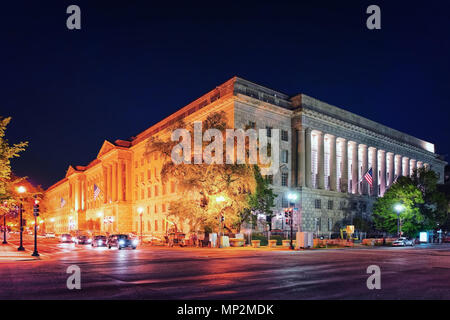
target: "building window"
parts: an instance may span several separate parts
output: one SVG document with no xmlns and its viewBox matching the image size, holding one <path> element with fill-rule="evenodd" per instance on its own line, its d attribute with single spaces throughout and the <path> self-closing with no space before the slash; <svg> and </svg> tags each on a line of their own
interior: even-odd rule
<svg viewBox="0 0 450 320">
<path fill-rule="evenodd" d="M 159 221 L 155 220 L 155 231 L 158 231 L 158 222 Z"/>
<path fill-rule="evenodd" d="M 328 231 L 332 231 L 333 229 L 333 220 L 332 218 L 328 218 Z"/>
<path fill-rule="evenodd" d="M 256 123 L 252 121 L 249 121 L 248 123 L 248 127 L 252 129 L 255 129 L 256 125 Z"/>
<path fill-rule="evenodd" d="M 158 208 L 156 204 L 154 206 L 154 213 L 158 213 Z"/>
<path fill-rule="evenodd" d="M 149 220 L 147 225 L 148 231 L 151 231 L 151 224 L 150 220 Z"/>
<path fill-rule="evenodd" d="M 282 163 L 288 163 L 288 158 L 289 154 L 288 150 L 283 150 L 282 153 Z"/>
<path fill-rule="evenodd" d="M 162 205 L 162 212 L 166 212 L 166 205 L 164 202 Z"/>
<path fill-rule="evenodd" d="M 162 195 L 166 195 L 167 189 L 166 185 L 164 183 L 162 186 Z"/>
<path fill-rule="evenodd" d="M 281 139 L 282 141 L 286 141 L 290 140 L 288 138 L 288 131 L 284 130 L 281 130 Z"/>
<path fill-rule="evenodd" d="M 151 180 L 151 171 L 149 168 L 147 171 L 147 179 L 150 180 Z"/>
<path fill-rule="evenodd" d="M 272 137 L 272 127 L 266 127 L 267 138 L 268 137 Z"/>
<path fill-rule="evenodd" d="M 147 190 L 147 197 L 150 198 L 151 198 L 151 187 L 148 187 Z"/>
<path fill-rule="evenodd" d="M 317 231 L 321 231 L 321 218 L 319 217 L 320 218 L 316 218 L 316 229 Z"/>
<path fill-rule="evenodd" d="M 159 190 L 157 185 L 155 185 L 154 188 L 154 195 L 155 197 L 159 196 Z"/>
<path fill-rule="evenodd" d="M 356 210 L 357 208 L 357 202 L 352 202 L 351 208 L 353 209 L 351 210 Z"/>
<path fill-rule="evenodd" d="M 333 210 L 333 200 L 328 200 L 328 210 Z"/>
<path fill-rule="evenodd" d="M 281 178 L 281 185 L 284 186 L 288 186 L 288 173 L 282 173 Z"/>
<path fill-rule="evenodd" d="M 315 209 L 321 209 L 321 199 L 315 199 Z"/>
<path fill-rule="evenodd" d="M 340 201 L 340 205 L 339 209 L 341 210 L 345 209 L 345 201 Z"/>
<path fill-rule="evenodd" d="M 144 199 L 145 197 L 145 190 L 143 189 L 141 189 L 141 199 Z"/>
<path fill-rule="evenodd" d="M 175 193 L 176 185 L 175 187 L 175 182 L 172 181 L 170 187 L 170 191 L 171 193 Z"/>
</svg>

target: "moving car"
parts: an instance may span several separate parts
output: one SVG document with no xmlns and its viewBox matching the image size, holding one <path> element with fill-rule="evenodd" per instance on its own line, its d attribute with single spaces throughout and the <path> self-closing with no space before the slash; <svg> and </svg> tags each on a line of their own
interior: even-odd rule
<svg viewBox="0 0 450 320">
<path fill-rule="evenodd" d="M 85 235 L 81 235 L 75 238 L 75 243 L 77 244 L 81 244 L 85 245 L 91 243 L 92 240 L 87 236 Z"/>
<path fill-rule="evenodd" d="M 128 247 L 134 249 L 136 249 L 138 243 L 138 239 L 133 239 L 129 236 L 125 234 L 115 234 L 117 235 L 112 235 L 108 238 L 107 243 L 108 248 L 110 249 L 113 247 L 117 247 L 120 251 L 122 248 L 126 248 Z"/>
<path fill-rule="evenodd" d="M 107 245 L 107 237 L 102 235 L 98 235 L 93 237 L 91 243 L 92 247 L 106 247 Z"/>
<path fill-rule="evenodd" d="M 69 234 L 62 234 L 60 237 L 60 242 L 65 243 L 72 243 L 74 242 L 74 238 Z"/>
<path fill-rule="evenodd" d="M 392 246 L 414 246 L 414 240 L 406 238 L 407 237 L 400 237 L 392 243 Z"/>
<path fill-rule="evenodd" d="M 56 238 L 55 233 L 51 232 L 49 232 L 45 234 L 45 237 L 48 238 L 55 238 L 55 236 Z"/>
</svg>

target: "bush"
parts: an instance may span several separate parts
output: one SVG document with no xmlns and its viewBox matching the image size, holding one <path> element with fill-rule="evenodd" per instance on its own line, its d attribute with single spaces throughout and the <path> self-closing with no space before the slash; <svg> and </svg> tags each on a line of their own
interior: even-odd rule
<svg viewBox="0 0 450 320">
<path fill-rule="evenodd" d="M 252 234 L 252 240 L 260 240 L 260 245 L 263 246 L 267 246 L 268 242 L 267 236 L 266 238 L 264 235 L 260 234 Z"/>
<path fill-rule="evenodd" d="M 272 240 L 277 240 L 277 245 L 282 245 L 282 243 L 283 237 L 279 235 L 274 235 L 269 238 Z"/>
</svg>

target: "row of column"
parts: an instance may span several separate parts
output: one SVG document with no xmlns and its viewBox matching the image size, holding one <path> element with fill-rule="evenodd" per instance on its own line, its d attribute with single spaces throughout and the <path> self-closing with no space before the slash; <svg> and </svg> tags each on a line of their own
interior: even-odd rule
<svg viewBox="0 0 450 320">
<path fill-rule="evenodd" d="M 129 190 L 129 186 L 127 189 L 127 177 L 131 177 L 130 166 L 128 162 L 123 160 L 118 160 L 107 163 L 103 165 L 103 190 L 101 190 L 104 194 L 104 203 L 114 202 L 119 201 L 124 201 L 129 199 L 130 195 Z"/>
<path fill-rule="evenodd" d="M 383 150 L 338 137 L 308 128 L 302 128 L 297 131 L 297 186 L 306 187 L 359 194 L 383 195 L 387 187 L 393 184 L 395 176 L 409 176 L 412 171 L 418 167 L 428 166 L 428 164 Z M 373 187 L 369 190 L 369 185 L 362 176 L 372 167 Z M 329 145 L 327 163 L 325 165 L 325 138 Z M 316 158 L 317 174 L 312 172 L 313 162 Z M 329 169 L 329 176 L 325 176 L 326 165 Z M 339 164 L 337 158 L 338 151 L 340 156 Z M 313 150 L 313 138 L 316 142 Z M 313 151 L 316 156 L 312 158 Z M 349 168 L 350 161 L 352 166 Z"/>
</svg>

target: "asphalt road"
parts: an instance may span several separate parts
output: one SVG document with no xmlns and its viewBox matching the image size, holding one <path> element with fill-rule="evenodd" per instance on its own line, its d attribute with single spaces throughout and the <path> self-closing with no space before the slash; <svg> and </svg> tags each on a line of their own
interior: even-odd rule
<svg viewBox="0 0 450 320">
<path fill-rule="evenodd" d="M 214 249 L 146 247 L 135 250 L 119 250 L 68 244 L 60 244 L 55 240 L 40 239 L 41 261 L 0 261 L 0 299 L 450 299 L 450 245 L 417 246 L 413 248 L 338 249 L 297 251 L 240 248 Z M 366 272 L 369 265 L 378 265 L 381 271 L 381 290 L 368 290 L 366 283 L 369 276 Z M 81 271 L 81 290 L 67 290 L 66 282 L 69 276 L 66 271 L 70 265 L 77 265 Z M 27 250 L 32 250 L 32 238 L 26 235 L 24 244 Z M 10 243 L 17 244 L 17 239 L 9 239 Z"/>
</svg>

